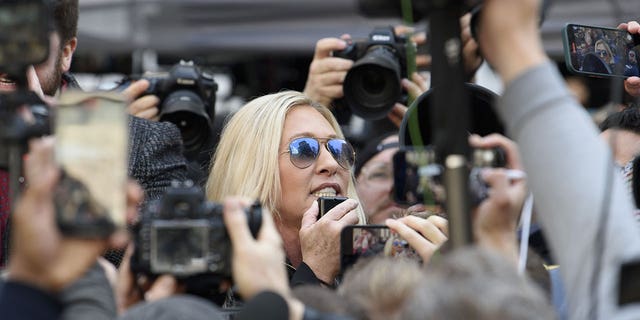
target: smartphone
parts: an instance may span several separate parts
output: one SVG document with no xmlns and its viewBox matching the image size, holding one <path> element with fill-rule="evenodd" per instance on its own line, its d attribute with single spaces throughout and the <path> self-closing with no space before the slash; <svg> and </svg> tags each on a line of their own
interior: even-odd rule
<svg viewBox="0 0 640 320">
<path fill-rule="evenodd" d="M 124 96 L 114 92 L 88 93 L 76 91 L 67 91 L 60 96 L 60 103 L 57 107 L 54 122 L 55 138 L 55 159 L 61 170 L 61 176 L 55 194 L 56 219 L 61 232 L 68 236 L 84 238 L 104 238 L 113 233 L 116 229 L 125 227 L 128 136 L 128 121 Z"/>
<path fill-rule="evenodd" d="M 420 260 L 419 256 L 414 249 L 410 247 L 407 241 L 403 239 L 396 233 L 384 225 L 352 225 L 344 227 L 341 233 L 341 272 L 343 273 L 357 261 L 361 257 L 368 257 L 378 255 L 382 255 L 390 257 L 405 257 Z"/>
<path fill-rule="evenodd" d="M 436 205 L 440 205 L 444 203 L 444 187 L 442 183 L 442 169 L 440 165 L 435 162 L 435 154 L 433 148 L 418 148 L 414 149 L 402 149 L 394 154 L 393 159 L 394 183 L 392 193 L 394 202 L 400 205 L 410 206 L 415 204 Z"/>
<path fill-rule="evenodd" d="M 330 210 L 339 204 L 343 202 L 349 198 L 345 197 L 341 197 L 338 196 L 334 197 L 320 197 L 317 199 L 319 207 L 319 211 L 317 219 L 319 219 L 323 216 Z"/>
<path fill-rule="evenodd" d="M 562 34 L 566 65 L 569 71 L 573 73 L 595 77 L 617 77 L 626 78 L 632 76 L 640 76 L 640 66 L 638 62 L 640 51 L 640 35 L 633 35 L 624 30 L 595 26 L 575 24 L 567 24 L 563 29 Z"/>
</svg>

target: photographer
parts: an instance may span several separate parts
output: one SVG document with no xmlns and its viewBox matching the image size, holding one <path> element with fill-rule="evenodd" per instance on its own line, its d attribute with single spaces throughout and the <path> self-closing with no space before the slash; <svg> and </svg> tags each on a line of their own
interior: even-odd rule
<svg viewBox="0 0 640 320">
<path fill-rule="evenodd" d="M 427 263 L 435 251 L 447 240 L 448 234 L 447 219 L 436 215 L 422 218 L 422 214 L 429 214 L 421 204 L 408 208 L 404 208 L 395 203 L 392 196 L 393 180 L 394 175 L 393 168 L 393 156 L 399 149 L 398 135 L 394 133 L 376 138 L 367 143 L 358 155 L 354 168 L 354 174 L 356 178 L 356 188 L 369 224 L 385 224 L 398 233 L 406 240 L 410 242 L 412 247 L 420 254 L 423 262 Z"/>
<path fill-rule="evenodd" d="M 145 200 L 157 199 L 172 180 L 184 180 L 186 168 L 179 131 L 173 125 L 164 123 L 155 123 L 131 116 L 129 120 L 129 160 L 128 175 L 138 181 L 145 193 Z M 77 44 L 78 0 L 56 0 L 53 4 L 53 17 L 55 28 L 50 35 L 50 50 L 49 57 L 44 63 L 34 66 L 35 72 L 30 72 L 28 76 L 30 89 L 40 94 L 41 99 L 47 102 L 53 103 L 53 98 L 61 91 L 69 89 L 80 89 L 73 76 L 69 71 Z M 8 224 L 7 219 L 10 210 L 8 206 L 2 205 L 0 209 L 0 235 L 2 239 L 3 259 L 0 259 L 0 267 L 6 259 L 8 244 L 7 233 L 5 229 Z M 7 79 L 7 74 L 1 74 L 3 79 L 1 89 L 5 92 L 12 92 L 15 88 L 12 79 Z M 8 188 L 0 188 L 1 198 L 8 199 Z M 119 257 L 113 257 L 113 263 L 119 263 Z M 0 174 L 0 183 L 6 183 L 4 178 Z"/>
<path fill-rule="evenodd" d="M 313 100 L 325 105 L 332 110 L 341 124 L 348 122 L 352 113 L 348 110 L 343 110 L 346 106 L 335 104 L 336 100 L 345 98 L 343 88 L 346 76 L 354 64 L 354 61 L 340 56 L 336 53 L 347 49 L 351 41 L 351 36 L 346 34 L 338 38 L 324 38 L 319 40 L 316 45 L 313 59 L 309 67 L 308 77 L 303 92 Z M 401 120 L 405 106 L 400 103 L 395 103 L 385 119 L 377 120 L 368 120 L 362 133 L 345 132 L 350 136 L 354 135 L 351 141 L 358 147 L 369 139 L 381 135 L 386 132 L 392 132 L 396 130 L 393 124 L 397 125 Z M 478 53 L 478 45 L 472 37 L 470 25 L 471 21 L 471 14 L 466 14 L 460 19 L 461 27 L 461 35 L 463 43 L 463 54 L 465 62 L 465 70 L 471 79 L 483 60 Z M 414 98 L 411 81 L 422 88 L 423 93 L 429 86 L 423 77 L 416 73 L 407 76 L 410 80 L 402 79 L 401 85 L 402 89 Z M 423 45 L 427 40 L 425 33 L 413 33 L 414 29 L 403 26 L 397 26 L 393 29 L 396 36 L 409 35 L 409 39 L 417 45 Z M 426 67 L 430 65 L 432 58 L 428 55 L 418 54 L 416 58 L 416 66 L 421 67 Z"/>
<path fill-rule="evenodd" d="M 57 319 L 64 307 L 58 298 L 62 290 L 82 276 L 87 270 L 107 248 L 124 246 L 127 240 L 127 233 L 121 231 L 104 240 L 89 240 L 65 237 L 61 235 L 55 222 L 55 211 L 53 201 L 54 188 L 61 173 L 53 161 L 54 138 L 33 139 L 30 143 L 30 149 L 25 165 L 25 178 L 29 182 L 16 206 L 13 222 L 11 260 L 7 269 L 7 281 L 0 285 L 0 308 L 3 312 L 3 319 Z M 136 215 L 137 205 L 142 199 L 141 189 L 136 184 L 130 184 L 127 190 L 127 215 L 130 220 Z"/>
<path fill-rule="evenodd" d="M 529 184 L 535 196 L 539 220 L 547 235 L 554 255 L 558 259 L 570 304 L 569 317 L 576 319 L 636 318 L 640 310 L 630 305 L 621 308 L 615 300 L 618 296 L 619 284 L 624 285 L 624 279 L 620 279 L 622 264 L 640 258 L 640 239 L 632 216 L 633 210 L 629 196 L 613 166 L 611 155 L 604 141 L 598 137 L 597 130 L 584 110 L 571 96 L 554 66 L 550 64 L 542 45 L 538 28 L 539 1 L 486 0 L 484 5 L 479 28 L 479 41 L 483 55 L 499 74 L 507 87 L 497 107 L 508 128 L 510 134 L 519 145 L 525 168 L 529 175 Z"/>
<path fill-rule="evenodd" d="M 7 275 L 7 281 L 0 283 L 0 308 L 3 312 L 3 319 L 57 319 L 67 306 L 58 299 L 61 290 L 83 275 L 107 247 L 120 247 L 127 243 L 127 235 L 123 231 L 103 240 L 90 240 L 69 238 L 62 236 L 56 225 L 53 195 L 60 173 L 53 160 L 53 138 L 32 139 L 25 167 L 25 175 L 29 183 L 17 205 L 14 222 L 12 256 Z M 248 206 L 248 201 L 240 199 L 229 199 L 225 201 L 224 220 L 233 243 L 234 274 L 239 291 L 249 302 L 244 313 L 257 312 L 266 315 L 290 314 L 290 319 L 301 319 L 305 308 L 302 304 L 291 296 L 287 283 L 286 270 L 282 263 L 284 256 L 281 240 L 268 213 L 263 216 L 263 223 L 257 240 L 250 234 L 243 209 Z M 137 214 L 137 205 L 142 199 L 142 192 L 136 184 L 132 182 L 127 189 L 127 220 L 133 220 Z M 169 280 L 169 286 L 159 281 L 155 285 L 154 294 L 146 294 L 147 299 L 157 300 L 159 304 L 169 303 L 160 299 L 173 295 L 174 291 Z M 266 307 L 260 303 L 251 304 L 251 299 L 263 299 L 269 292 L 274 292 L 269 301 L 279 299 L 285 303 L 284 309 L 274 306 Z M 215 311 L 215 307 L 202 300 L 197 307 Z M 94 310 L 84 316 L 95 318 L 101 317 L 102 311 Z M 259 262 L 262 272 L 257 274 L 253 264 Z M 204 319 L 210 319 L 215 313 L 199 314 Z M 133 319 L 140 319 L 143 315 L 138 313 Z M 193 308 L 193 298 L 181 302 L 190 302 Z M 172 316 L 185 316 L 181 313 Z"/>
</svg>

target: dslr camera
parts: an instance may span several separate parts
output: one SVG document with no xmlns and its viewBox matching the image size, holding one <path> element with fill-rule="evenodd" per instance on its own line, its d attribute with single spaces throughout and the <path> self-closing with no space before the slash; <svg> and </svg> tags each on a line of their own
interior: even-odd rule
<svg viewBox="0 0 640 320">
<path fill-rule="evenodd" d="M 30 138 L 51 134 L 49 110 L 48 106 L 33 92 L 28 89 L 27 70 L 30 65 L 37 65 L 47 60 L 49 53 L 49 32 L 53 29 L 52 6 L 48 1 L 42 0 L 0 1 L 0 30 L 6 30 L 12 32 L 4 32 L 0 44 L 0 74 L 3 74 L 3 84 L 15 87 L 11 92 L 4 92 L 0 94 L 0 168 L 14 172 L 16 177 L 20 174 L 21 156 L 27 149 L 27 142 Z M 27 121 L 19 114 L 18 109 L 25 105 L 34 116 L 35 122 Z M 13 189 L 16 194 L 16 199 L 19 192 L 17 185 Z"/>
<path fill-rule="evenodd" d="M 347 74 L 343 84 L 344 100 L 354 114 L 366 119 L 372 120 L 384 118 L 392 108 L 396 102 L 401 101 L 402 94 L 401 79 L 407 77 L 406 50 L 407 41 L 405 37 L 395 35 L 393 27 L 377 27 L 372 31 L 367 39 L 352 42 L 343 50 L 333 52 L 333 56 L 349 59 L 355 62 Z"/>
<path fill-rule="evenodd" d="M 482 168 L 504 168 L 506 165 L 506 153 L 502 148 L 496 147 L 495 148 L 483 149 L 473 149 L 472 162 L 472 166 L 469 178 L 469 186 L 471 197 L 471 205 L 475 207 L 478 205 L 488 197 L 489 186 L 481 177 Z"/>
<path fill-rule="evenodd" d="M 218 279 L 232 279 L 231 260 L 232 245 L 223 221 L 223 204 L 205 201 L 204 194 L 200 188 L 189 181 L 181 183 L 174 182 L 162 198 L 149 204 L 142 212 L 141 221 L 134 227 L 135 250 L 131 260 L 131 269 L 136 274 L 154 275 L 171 274 L 182 280 L 203 277 Z M 262 216 L 261 206 L 255 202 L 246 212 L 249 228 L 255 238 L 261 226 Z"/>
<path fill-rule="evenodd" d="M 437 157 L 434 148 L 429 146 L 418 149 L 402 149 L 393 156 L 394 176 L 393 196 L 396 203 L 404 205 L 413 205 L 419 203 L 430 205 L 444 206 L 446 199 L 443 177 L 444 169 L 437 162 Z M 488 197 L 488 186 L 481 176 L 482 168 L 495 168 L 506 167 L 506 152 L 500 148 L 491 148 L 489 149 L 473 149 L 472 154 L 468 187 L 472 206 L 477 206 Z"/>
<path fill-rule="evenodd" d="M 181 61 L 172 67 L 168 73 L 147 74 L 143 78 L 149 81 L 150 85 L 145 93 L 155 95 L 160 98 L 159 116 L 161 121 L 168 121 L 173 123 L 180 129 L 185 149 L 185 155 L 189 158 L 195 157 L 200 151 L 210 143 L 213 130 L 212 122 L 215 112 L 216 91 L 218 87 L 212 75 L 203 71 L 191 61 Z"/>
</svg>

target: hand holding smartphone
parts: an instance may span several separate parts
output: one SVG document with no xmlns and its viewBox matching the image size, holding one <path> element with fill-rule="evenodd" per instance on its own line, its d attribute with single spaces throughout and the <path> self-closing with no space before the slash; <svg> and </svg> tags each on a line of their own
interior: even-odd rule
<svg viewBox="0 0 640 320">
<path fill-rule="evenodd" d="M 55 157 L 62 173 L 56 192 L 55 201 L 58 226 L 65 235 L 84 238 L 106 238 L 117 229 L 125 227 L 128 135 L 128 128 L 124 97 L 115 93 L 88 93 L 76 91 L 69 91 L 61 95 L 55 118 L 55 132 L 56 138 Z"/>
<path fill-rule="evenodd" d="M 640 66 L 638 62 L 640 51 L 640 35 L 634 34 L 618 29 L 576 24 L 567 24 L 563 29 L 562 34 L 567 68 L 573 73 L 596 77 L 615 77 L 626 78 L 632 76 L 640 76 Z"/>
<path fill-rule="evenodd" d="M 396 258 L 405 257 L 420 260 L 420 256 L 405 240 L 392 230 L 384 225 L 351 225 L 344 228 L 341 234 L 341 273 L 343 273 L 356 262 L 359 258 L 380 255 Z"/>
</svg>

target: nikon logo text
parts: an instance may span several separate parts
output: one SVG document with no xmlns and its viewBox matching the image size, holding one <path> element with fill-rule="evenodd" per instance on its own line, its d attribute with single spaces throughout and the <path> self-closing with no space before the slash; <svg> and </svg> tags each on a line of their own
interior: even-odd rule
<svg viewBox="0 0 640 320">
<path fill-rule="evenodd" d="M 185 79 L 179 78 L 175 81 L 179 84 L 182 85 L 194 85 L 195 83 L 195 81 L 191 79 Z"/>
<path fill-rule="evenodd" d="M 373 41 L 381 41 L 379 42 L 386 41 L 390 41 L 390 36 L 386 35 L 373 35 L 372 38 Z"/>
</svg>

